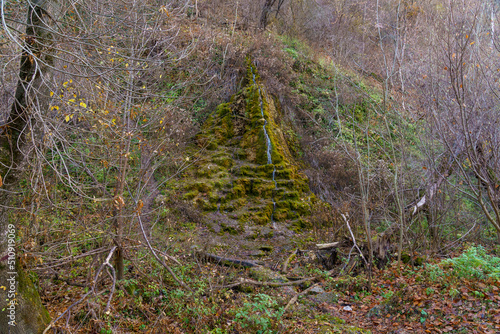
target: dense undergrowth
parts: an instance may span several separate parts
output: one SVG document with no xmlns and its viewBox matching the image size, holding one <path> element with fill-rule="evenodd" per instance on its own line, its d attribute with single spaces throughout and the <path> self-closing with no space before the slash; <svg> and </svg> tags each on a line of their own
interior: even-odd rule
<svg viewBox="0 0 500 334">
<path fill-rule="evenodd" d="M 299 297 L 297 303 L 285 311 L 285 307 L 294 295 L 310 287 L 312 283 L 289 287 L 271 287 L 239 286 L 235 288 L 222 288 L 223 285 L 237 282 L 240 277 L 256 278 L 249 269 L 227 268 L 215 264 L 200 262 L 186 255 L 185 250 L 173 247 L 168 251 L 183 265 L 172 263 L 173 271 L 191 287 L 193 291 L 187 291 L 179 286 L 146 254 L 136 253 L 138 261 L 129 263 L 129 276 L 118 284 L 119 288 L 113 296 L 110 313 L 103 312 L 109 296 L 109 278 L 102 280 L 103 289 L 100 294 L 73 308 L 71 320 L 67 324 L 77 333 L 95 332 L 100 333 L 133 332 L 142 333 L 327 333 L 387 333 L 399 330 L 411 330 L 417 333 L 437 332 L 452 333 L 495 333 L 500 323 L 498 311 L 500 280 L 492 278 L 477 278 L 475 270 L 464 268 L 474 268 L 478 259 L 484 261 L 484 256 L 470 256 L 479 249 L 472 246 L 449 260 L 414 266 L 409 263 L 399 268 L 395 262 L 374 274 L 374 283 L 371 292 L 367 288 L 367 277 L 363 274 L 355 277 L 343 276 L 332 278 L 304 253 L 298 256 L 290 265 L 295 266 L 294 273 L 307 276 L 318 275 L 317 290 Z M 57 280 L 44 280 L 42 284 L 43 298 L 52 314 L 60 312 L 86 292 L 86 288 L 72 286 Z M 490 257 L 484 263 L 498 271 L 498 258 Z M 195 239 L 196 229 L 183 231 Z M 85 273 L 76 271 L 76 277 L 81 277 Z M 463 275 L 462 270 L 469 270 L 469 274 Z M 65 296 L 60 303 L 61 293 Z"/>
</svg>

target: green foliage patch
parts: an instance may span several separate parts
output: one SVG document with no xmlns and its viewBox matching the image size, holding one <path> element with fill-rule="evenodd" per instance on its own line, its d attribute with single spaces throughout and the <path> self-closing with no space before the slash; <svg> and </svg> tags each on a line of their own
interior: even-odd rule
<svg viewBox="0 0 500 334">
<path fill-rule="evenodd" d="M 471 246 L 460 255 L 460 256 L 441 261 L 441 265 L 427 265 L 427 269 L 429 270 L 429 275 L 431 279 L 435 280 L 446 277 L 463 278 L 471 280 L 475 279 L 479 279 L 483 280 L 489 278 L 496 280 L 500 280 L 500 258 L 494 256 L 488 255 L 482 246 Z"/>
</svg>

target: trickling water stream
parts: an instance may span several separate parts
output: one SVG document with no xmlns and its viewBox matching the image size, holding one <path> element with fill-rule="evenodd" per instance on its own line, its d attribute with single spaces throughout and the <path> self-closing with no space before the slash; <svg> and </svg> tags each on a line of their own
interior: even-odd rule
<svg viewBox="0 0 500 334">
<path fill-rule="evenodd" d="M 266 140 L 267 150 L 267 163 L 272 165 L 272 154 L 271 156 L 272 148 L 272 144 L 266 128 L 268 123 L 265 118 L 263 106 L 263 98 L 262 93 L 260 88 L 257 84 L 255 74 L 252 67 L 250 67 L 253 78 L 253 83 L 258 88 L 260 104 L 261 114 L 264 121 L 263 129 Z M 276 228 L 276 226 L 273 218 L 276 207 L 276 204 L 274 200 L 274 192 L 272 195 L 273 210 L 271 216 L 271 222 L 273 223 L 273 227 Z M 275 191 L 277 188 L 277 183 L 275 179 L 276 167 L 277 166 L 273 165 L 274 169 L 272 175 L 272 179 L 275 185 Z"/>
</svg>

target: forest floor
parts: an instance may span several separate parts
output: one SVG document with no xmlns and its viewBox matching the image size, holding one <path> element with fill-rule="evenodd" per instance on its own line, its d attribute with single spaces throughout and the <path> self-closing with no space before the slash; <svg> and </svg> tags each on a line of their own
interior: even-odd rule
<svg viewBox="0 0 500 334">
<path fill-rule="evenodd" d="M 187 224 L 183 230 L 172 230 L 166 234 L 165 244 L 156 246 L 172 256 L 167 262 L 175 274 L 190 287 L 190 291 L 179 286 L 140 243 L 129 249 L 129 260 L 125 279 L 117 283 L 117 289 L 111 297 L 112 283 L 111 275 L 102 275 L 93 294 L 81 301 L 77 302 L 90 289 L 86 281 L 91 263 L 73 266 L 71 279 L 56 278 L 41 280 L 42 299 L 54 320 L 66 311 L 56 324 L 61 333 L 324 333 L 500 333 L 500 282 L 498 278 L 499 258 L 488 255 L 481 246 L 464 245 L 446 260 L 428 257 L 414 256 L 408 263 L 399 265 L 395 259 L 382 269 L 373 269 L 371 289 L 360 258 L 357 265 L 348 275 L 346 265 L 351 248 L 347 240 L 337 247 L 338 262 L 331 271 L 326 271 L 319 259 L 313 231 L 297 235 L 283 243 L 270 239 L 254 239 L 238 246 L 238 237 L 211 233 L 205 228 Z M 255 267 L 227 266 L 193 254 L 201 250 L 227 258 L 236 258 L 263 264 Z M 110 309 L 106 310 L 107 300 L 111 300 Z M 497 253 L 499 249 L 490 249 L 490 253 Z M 351 257 L 356 257 L 356 251 L 352 250 Z"/>
</svg>

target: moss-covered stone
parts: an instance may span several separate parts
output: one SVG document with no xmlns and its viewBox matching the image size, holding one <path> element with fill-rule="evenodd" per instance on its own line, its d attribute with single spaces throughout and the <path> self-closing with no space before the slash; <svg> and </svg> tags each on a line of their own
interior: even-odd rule
<svg viewBox="0 0 500 334">
<path fill-rule="evenodd" d="M 202 178 L 210 178 L 216 174 L 222 171 L 221 167 L 217 166 L 216 164 L 208 163 L 210 164 L 203 165 L 199 167 L 196 171 L 196 176 Z"/>
<path fill-rule="evenodd" d="M 298 219 L 292 223 L 291 229 L 297 232 L 299 232 L 305 229 L 308 229 L 312 227 L 310 222 L 306 220 L 300 218 Z"/>
<path fill-rule="evenodd" d="M 213 159 L 213 162 L 218 165 L 227 169 L 228 168 L 232 167 L 233 163 L 233 159 L 229 157 L 217 157 Z"/>
<path fill-rule="evenodd" d="M 232 235 L 235 235 L 239 233 L 238 229 L 236 227 L 227 225 L 223 223 L 221 223 L 221 231 L 224 232 L 228 233 Z"/>
<path fill-rule="evenodd" d="M 199 193 L 199 191 L 198 190 L 194 190 L 190 192 L 184 194 L 182 198 L 185 200 L 191 200 L 196 197 Z"/>
<path fill-rule="evenodd" d="M 261 266 L 256 266 L 249 269 L 250 276 L 254 278 L 255 280 L 259 281 L 272 282 L 276 282 L 283 283 L 288 281 L 288 279 L 287 278 L 272 270 L 268 268 Z"/>
<path fill-rule="evenodd" d="M 213 211 L 218 210 L 243 224 L 267 225 L 272 221 L 295 221 L 311 214 L 310 192 L 307 179 L 299 170 L 299 165 L 294 159 L 282 130 L 276 121 L 279 115 L 279 103 L 268 95 L 254 66 L 249 63 L 243 89 L 232 97 L 230 102 L 219 105 L 203 126 L 201 133 L 196 136 L 196 142 L 201 147 L 211 149 L 209 157 L 200 159 L 191 175 L 197 177 L 196 181 L 188 181 L 183 199 L 192 201 L 205 211 Z M 294 229 L 304 229 L 308 225 L 302 222 L 295 224 Z"/>
</svg>

